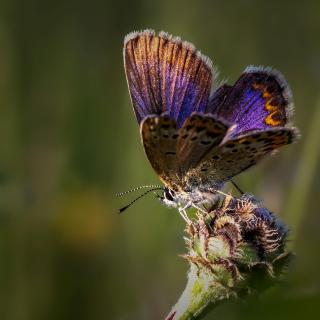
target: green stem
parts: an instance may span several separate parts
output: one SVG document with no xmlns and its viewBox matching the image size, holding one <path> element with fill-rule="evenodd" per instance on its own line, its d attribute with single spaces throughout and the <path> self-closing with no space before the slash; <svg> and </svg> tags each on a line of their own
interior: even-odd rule
<svg viewBox="0 0 320 320">
<path fill-rule="evenodd" d="M 188 277 L 188 281 L 185 289 L 180 298 L 167 317 L 166 320 L 184 320 L 199 319 L 200 314 L 203 315 L 203 310 L 210 306 L 210 309 L 217 305 L 217 303 L 229 296 L 228 288 L 227 289 L 216 281 L 211 274 L 204 269 L 198 269 L 195 265 L 191 264 L 191 268 Z"/>
</svg>

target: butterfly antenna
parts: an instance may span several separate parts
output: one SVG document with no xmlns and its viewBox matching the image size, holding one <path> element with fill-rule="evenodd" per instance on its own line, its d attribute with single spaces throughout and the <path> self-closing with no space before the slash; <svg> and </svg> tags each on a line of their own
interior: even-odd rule
<svg viewBox="0 0 320 320">
<path fill-rule="evenodd" d="M 158 185 L 144 185 L 142 186 L 136 187 L 127 191 L 118 193 L 115 195 L 118 197 L 120 197 L 124 195 L 141 189 L 146 188 L 162 188 L 162 186 Z"/>
<path fill-rule="evenodd" d="M 119 214 L 126 210 L 127 209 L 137 201 L 149 193 L 155 190 L 164 190 L 164 188 L 162 187 L 156 187 L 152 189 L 145 192 L 139 196 L 135 199 L 125 206 L 119 209 L 118 212 Z"/>
<path fill-rule="evenodd" d="M 244 193 L 238 185 L 232 180 L 229 181 L 232 183 L 232 184 L 241 195 L 245 194 Z"/>
</svg>

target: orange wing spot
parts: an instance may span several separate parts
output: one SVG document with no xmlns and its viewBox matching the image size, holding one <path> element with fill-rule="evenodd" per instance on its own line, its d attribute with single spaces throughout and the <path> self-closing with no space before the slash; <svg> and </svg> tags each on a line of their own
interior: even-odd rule
<svg viewBox="0 0 320 320">
<path fill-rule="evenodd" d="M 252 89 L 261 92 L 261 96 L 264 100 L 264 107 L 268 114 L 265 119 L 264 122 L 268 125 L 272 127 L 281 126 L 285 124 L 286 122 L 284 111 L 284 108 L 282 104 L 284 102 L 283 100 L 282 102 L 283 98 L 281 95 L 282 100 L 280 99 L 279 94 L 278 92 L 270 92 L 266 83 L 258 83 L 254 82 L 252 85 Z"/>
<path fill-rule="evenodd" d="M 279 106 L 270 104 L 271 100 L 270 100 L 266 102 L 265 106 L 266 110 L 271 111 L 275 111 L 279 108 L 277 107 Z"/>
<path fill-rule="evenodd" d="M 264 89 L 263 94 L 262 93 L 263 98 L 267 99 L 271 97 L 272 96 L 271 93 L 269 93 L 267 89 Z"/>
<path fill-rule="evenodd" d="M 279 111 L 277 110 L 275 110 L 266 117 L 265 122 L 267 125 L 274 126 L 278 126 L 282 124 L 282 121 L 280 120 L 275 119 L 278 114 L 279 116 Z"/>
<path fill-rule="evenodd" d="M 264 87 L 264 85 L 262 84 L 253 83 L 252 86 L 254 90 L 262 90 Z"/>
</svg>

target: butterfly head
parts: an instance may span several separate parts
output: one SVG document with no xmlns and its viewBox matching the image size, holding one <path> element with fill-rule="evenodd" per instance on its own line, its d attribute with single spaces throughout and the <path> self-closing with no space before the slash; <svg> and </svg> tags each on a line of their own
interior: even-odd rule
<svg viewBox="0 0 320 320">
<path fill-rule="evenodd" d="M 176 208 L 177 208 L 179 204 L 178 200 L 176 196 L 176 192 L 169 188 L 170 187 L 165 187 L 163 193 L 163 195 L 159 197 L 160 202 L 164 204 L 169 207 Z"/>
</svg>

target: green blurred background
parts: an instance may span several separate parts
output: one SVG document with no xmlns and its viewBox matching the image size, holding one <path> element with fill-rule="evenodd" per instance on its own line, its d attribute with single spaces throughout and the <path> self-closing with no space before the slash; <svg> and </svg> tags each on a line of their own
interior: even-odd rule
<svg viewBox="0 0 320 320">
<path fill-rule="evenodd" d="M 220 70 L 220 78 L 234 82 L 245 67 L 250 64 L 272 66 L 284 73 L 292 88 L 296 107 L 295 121 L 303 134 L 299 143 L 283 149 L 280 154 L 235 179 L 244 190 L 256 194 L 292 228 L 290 245 L 298 255 L 286 283 L 248 301 L 226 302 L 204 319 L 310 319 L 319 314 L 320 292 L 320 231 L 319 197 L 320 185 L 319 165 L 320 151 L 320 1 L 205 1 L 173 0 L 151 1 L 146 0 L 124 1 L 45 1 L 1 0 L 0 5 L 0 320 L 49 319 L 161 319 L 165 316 L 185 285 L 188 265 L 177 255 L 184 252 L 183 233 L 184 223 L 176 211 L 163 207 L 150 195 L 119 217 L 117 209 L 131 200 L 135 194 L 121 199 L 115 197 L 114 193 L 144 184 L 158 183 L 141 147 L 138 127 L 131 107 L 123 68 L 122 53 L 123 38 L 129 32 L 146 28 L 166 31 L 192 42 L 213 60 Z"/>
</svg>

